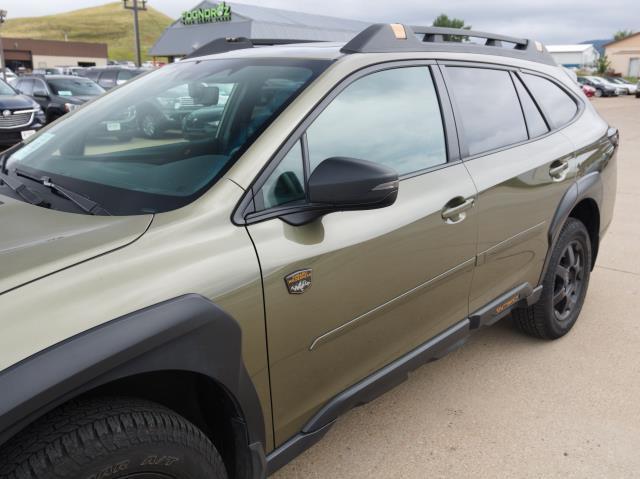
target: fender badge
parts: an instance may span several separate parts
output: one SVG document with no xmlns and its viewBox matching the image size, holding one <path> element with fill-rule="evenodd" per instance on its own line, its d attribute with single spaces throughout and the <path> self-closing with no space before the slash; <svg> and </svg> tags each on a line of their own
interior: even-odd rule
<svg viewBox="0 0 640 479">
<path fill-rule="evenodd" d="M 294 272 L 290 274 L 285 277 L 285 283 L 290 294 L 301 294 L 311 287 L 312 281 L 312 269 L 305 269 Z"/>
</svg>

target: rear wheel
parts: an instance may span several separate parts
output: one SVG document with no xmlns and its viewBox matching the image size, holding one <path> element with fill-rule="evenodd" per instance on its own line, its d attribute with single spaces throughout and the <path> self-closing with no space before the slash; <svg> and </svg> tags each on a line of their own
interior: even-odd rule
<svg viewBox="0 0 640 479">
<path fill-rule="evenodd" d="M 212 479 L 226 479 L 227 475 L 221 458 L 214 446 L 202 432 L 187 420 L 170 410 L 152 402 L 134 399 L 102 399 L 73 401 L 53 411 L 14 438 L 0 454 L 0 479 Z"/>
<path fill-rule="evenodd" d="M 139 128 L 143 135 L 147 138 L 157 138 L 161 136 L 162 130 L 159 116 L 152 112 L 147 112 L 142 115 L 139 121 Z"/>
<path fill-rule="evenodd" d="M 600 97 L 604 96 L 604 94 L 602 90 L 598 88 L 597 90 L 596 88 L 595 95 L 596 97 Z"/>
<path fill-rule="evenodd" d="M 521 330 L 530 335 L 548 339 L 556 339 L 566 334 L 574 325 L 580 313 L 588 287 L 591 267 L 591 246 L 588 233 L 583 223 L 573 218 L 569 218 L 563 228 L 553 251 L 547 271 L 543 280 L 543 291 L 540 299 L 534 306 L 514 310 L 512 315 L 515 323 Z"/>
</svg>

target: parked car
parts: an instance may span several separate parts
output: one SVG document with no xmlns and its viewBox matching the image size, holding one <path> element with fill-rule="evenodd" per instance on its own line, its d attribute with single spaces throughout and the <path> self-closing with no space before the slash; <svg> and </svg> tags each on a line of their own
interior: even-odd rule
<svg viewBox="0 0 640 479">
<path fill-rule="evenodd" d="M 605 77 L 607 81 L 608 81 L 621 87 L 625 90 L 627 94 L 637 94 L 637 84 L 632 83 L 625 79 L 620 77 Z"/>
<path fill-rule="evenodd" d="M 90 79 L 72 77 L 65 75 L 48 75 L 44 76 L 26 76 L 18 78 L 14 87 L 23 94 L 31 96 L 42 108 L 46 115 L 48 123 L 54 121 L 70 111 L 74 110 L 86 102 L 102 94 L 106 91 Z"/>
<path fill-rule="evenodd" d="M 581 84 L 585 84 L 592 87 L 596 89 L 595 95 L 596 97 L 617 96 L 621 94 L 624 94 L 625 90 L 618 85 L 612 84 L 608 82 L 600 77 L 590 76 L 579 76 L 577 81 Z"/>
<path fill-rule="evenodd" d="M 636 98 L 640 98 L 640 81 L 639 81 L 636 86 L 637 87 L 636 90 L 635 96 Z"/>
<path fill-rule="evenodd" d="M 582 84 L 581 87 L 582 90 L 585 95 L 589 98 L 593 97 L 596 93 L 596 89 L 593 87 L 586 84 Z"/>
<path fill-rule="evenodd" d="M 109 66 L 107 67 L 95 67 L 82 70 L 78 72 L 78 75 L 91 79 L 97 83 L 106 90 L 123 84 L 137 76 L 145 72 L 145 70 L 114 66 Z"/>
<path fill-rule="evenodd" d="M 164 136 L 168 130 L 181 131 L 184 125 L 184 121 L 187 116 L 195 112 L 217 106 L 220 98 L 220 86 L 197 82 L 181 83 L 181 84 L 157 96 L 153 96 L 136 106 L 136 113 L 138 121 L 138 128 L 141 135 L 150 138 L 159 138 Z M 204 119 L 205 113 L 198 118 Z M 191 135 L 198 135 L 195 131 Z M 192 120 L 186 123 L 192 124 Z"/>
<path fill-rule="evenodd" d="M 216 41 L 219 54 L 185 59 L 149 73 L 69 114 L 3 157 L 0 166 L 0 252 L 0 474 L 8 478 L 265 478 L 323 437 L 342 413 L 373 399 L 407 377 L 409 371 L 460 347 L 473 333 L 508 316 L 524 333 L 550 341 L 568 334 L 578 319 L 598 253 L 614 213 L 619 136 L 538 42 L 460 29 L 445 34 L 486 38 L 486 45 L 449 41 L 438 28 L 374 24 L 345 44 L 273 45 L 256 48 L 247 40 Z M 107 119 L 196 83 L 196 93 L 212 101 L 219 84 L 232 86 L 214 134 L 191 140 L 181 138 L 141 139 L 124 144 L 102 143 L 89 133 Z M 535 358 L 545 351 L 530 355 L 536 374 L 554 375 L 559 371 Z M 605 316 L 602 325 L 616 328 Z"/>
<path fill-rule="evenodd" d="M 16 83 L 16 89 L 22 93 L 31 96 L 41 107 L 46 114 L 47 123 L 53 122 L 67 113 L 75 110 L 88 101 L 104 94 L 105 90 L 91 80 L 87 78 L 64 75 L 49 75 L 47 76 L 30 76 L 20 77 Z M 92 130 L 92 134 L 99 137 L 114 137 L 122 141 L 129 141 L 137 131 L 137 126 L 134 109 L 131 108 L 102 122 Z"/>
<path fill-rule="evenodd" d="M 15 90 L 8 84 L 0 79 L 0 148 L 6 148 L 28 138 L 45 125 L 45 116 L 39 105 L 31 98 L 21 94 Z"/>
</svg>

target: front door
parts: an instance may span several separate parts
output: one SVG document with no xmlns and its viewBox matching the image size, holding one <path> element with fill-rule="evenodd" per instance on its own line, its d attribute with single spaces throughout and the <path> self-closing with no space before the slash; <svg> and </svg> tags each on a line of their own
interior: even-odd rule
<svg viewBox="0 0 640 479">
<path fill-rule="evenodd" d="M 475 187 L 461 161 L 450 161 L 433 73 L 428 65 L 391 68 L 387 66 L 360 73 L 327 104 L 309 126 L 286 145 L 279 165 L 264 181 L 254 200 L 258 211 L 265 211 L 265 219 L 253 214 L 248 229 L 256 247 L 263 273 L 276 446 L 295 435 L 321 406 L 338 393 L 466 317 L 476 246 Z M 304 199 L 306 179 L 318 164 L 329 157 L 352 157 L 381 163 L 396 169 L 401 178 L 398 199 L 393 206 L 376 210 L 331 213 L 305 226 L 291 226 L 268 213 Z M 458 215 L 447 215 L 451 208 L 462 205 Z"/>
</svg>

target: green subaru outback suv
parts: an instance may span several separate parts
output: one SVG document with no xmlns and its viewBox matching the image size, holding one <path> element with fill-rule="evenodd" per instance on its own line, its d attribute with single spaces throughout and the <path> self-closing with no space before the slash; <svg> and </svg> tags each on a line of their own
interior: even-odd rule
<svg viewBox="0 0 640 479">
<path fill-rule="evenodd" d="M 578 318 L 601 240 L 611 220 L 614 203 L 618 133 L 604 121 L 538 42 L 484 33 L 397 25 L 373 25 L 347 43 L 279 44 L 241 39 L 220 40 L 209 45 L 210 55 L 189 58 L 143 76 L 90 103 L 8 151 L 0 159 L 0 479 L 263 478 L 320 439 L 344 411 L 371 400 L 406 377 L 409 371 L 460 346 L 475 331 L 508 315 L 526 333 L 548 340 L 566 335 Z M 93 134 L 102 125 L 117 132 L 118 119 L 136 114 L 138 106 L 187 91 L 189 96 L 178 101 L 217 112 L 201 115 L 204 134 L 187 141 L 181 131 L 166 131 L 162 138 L 133 138 L 126 142 Z M 460 33 L 475 41 L 447 41 Z"/>
</svg>

